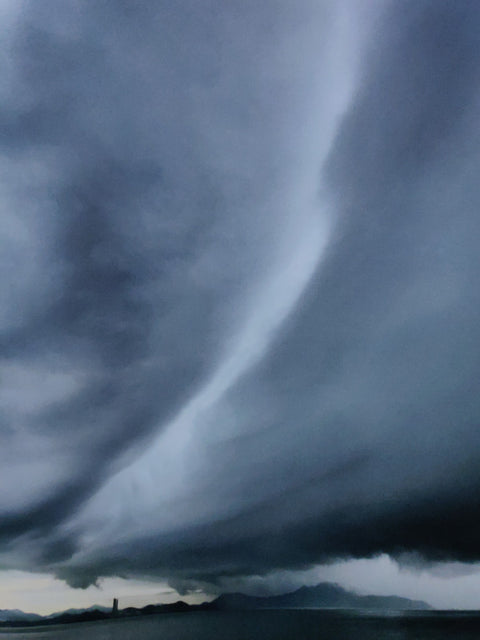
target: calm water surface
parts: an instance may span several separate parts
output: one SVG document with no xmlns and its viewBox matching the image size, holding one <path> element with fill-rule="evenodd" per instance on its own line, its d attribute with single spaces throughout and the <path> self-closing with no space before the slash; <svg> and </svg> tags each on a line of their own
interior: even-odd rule
<svg viewBox="0 0 480 640">
<path fill-rule="evenodd" d="M 89 640 L 395 640 L 480 640 L 480 614 L 450 613 L 395 614 L 378 616 L 336 611 L 285 610 L 281 611 L 215 612 L 164 614 L 147 617 L 66 625 L 33 629 L 0 630 L 0 640 L 79 640 L 85 638 Z"/>
</svg>

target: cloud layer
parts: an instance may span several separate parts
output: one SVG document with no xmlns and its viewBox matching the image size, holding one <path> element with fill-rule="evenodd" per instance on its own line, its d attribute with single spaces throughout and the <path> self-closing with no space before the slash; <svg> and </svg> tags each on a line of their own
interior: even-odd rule
<svg viewBox="0 0 480 640">
<path fill-rule="evenodd" d="M 0 561 L 3 567 L 54 572 L 74 585 L 86 586 L 102 575 L 162 577 L 178 588 L 277 570 L 303 568 L 338 557 L 417 553 L 428 559 L 478 560 L 479 405 L 476 383 L 480 373 L 479 216 L 477 115 L 480 10 L 466 2 L 411 1 L 398 4 L 341 2 L 191 3 L 63 2 L 48 0 L 12 9 L 3 44 L 8 53 L 2 85 L 2 265 L 5 277 L 0 292 L 1 401 L 0 498 Z"/>
</svg>

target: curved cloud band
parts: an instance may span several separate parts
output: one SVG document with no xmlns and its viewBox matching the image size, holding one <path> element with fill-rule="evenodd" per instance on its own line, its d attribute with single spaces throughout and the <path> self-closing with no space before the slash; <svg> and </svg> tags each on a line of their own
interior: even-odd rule
<svg viewBox="0 0 480 640">
<path fill-rule="evenodd" d="M 400 4 L 340 2 L 264 2 L 96 3 L 47 1 L 3 8 L 8 26 L 1 38 L 8 55 L 2 86 L 2 268 L 7 275 L 0 290 L 1 401 L 0 496 L 0 561 L 4 567 L 49 571 L 81 587 L 103 575 L 158 576 L 183 585 L 312 565 L 338 557 L 417 553 L 428 559 L 478 560 L 479 406 L 476 382 L 480 375 L 479 216 L 477 113 L 480 10 L 467 2 L 406 1 Z"/>
</svg>

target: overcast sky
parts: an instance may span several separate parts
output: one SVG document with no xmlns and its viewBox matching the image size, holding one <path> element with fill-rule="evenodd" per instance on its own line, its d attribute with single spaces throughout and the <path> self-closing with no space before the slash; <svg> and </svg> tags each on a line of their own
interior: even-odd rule
<svg viewBox="0 0 480 640">
<path fill-rule="evenodd" d="M 480 393 L 480 188 L 480 5 L 466 0 L 309 0 L 134 2 L 127 0 L 4 0 L 0 4 L 1 31 L 0 135 L 1 279 L 0 290 L 0 591 L 14 579 L 60 585 L 91 590 L 95 584 L 152 584 L 186 595 L 239 589 L 268 591 L 333 578 L 356 589 L 421 597 L 439 606 L 472 606 L 471 585 L 480 583 L 476 562 L 480 560 Z M 43 610 L 34 598 L 20 608 Z"/>
</svg>

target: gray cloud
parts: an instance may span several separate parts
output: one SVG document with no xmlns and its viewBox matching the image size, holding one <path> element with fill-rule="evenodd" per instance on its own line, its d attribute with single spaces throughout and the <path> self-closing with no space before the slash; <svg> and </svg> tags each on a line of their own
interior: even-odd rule
<svg viewBox="0 0 480 640">
<path fill-rule="evenodd" d="M 1 562 L 6 566 L 53 571 L 74 586 L 85 586 L 103 575 L 159 576 L 185 588 L 281 570 L 303 568 L 339 557 L 366 557 L 383 552 L 402 558 L 478 560 L 476 511 L 479 480 L 478 400 L 475 385 L 479 372 L 478 209 L 476 117 L 480 14 L 470 3 L 445 1 L 394 4 L 316 3 L 169 4 L 75 3 L 67 8 L 58 2 L 27 5 L 11 33 L 9 95 L 1 114 L 5 173 L 5 267 L 12 278 L 3 291 L 2 336 L 2 485 L 11 487 L 0 504 Z"/>
</svg>

